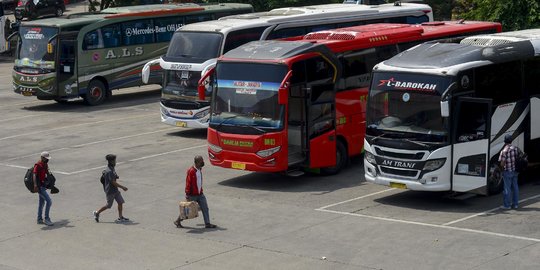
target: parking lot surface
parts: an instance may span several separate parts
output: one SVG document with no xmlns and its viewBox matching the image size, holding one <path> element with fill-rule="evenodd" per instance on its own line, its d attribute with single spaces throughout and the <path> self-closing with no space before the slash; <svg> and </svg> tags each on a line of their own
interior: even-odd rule
<svg viewBox="0 0 540 270">
<path fill-rule="evenodd" d="M 502 195 L 488 197 L 415 192 L 388 188 L 365 183 L 361 158 L 354 158 L 349 167 L 336 176 L 306 175 L 294 178 L 276 174 L 260 174 L 214 167 L 207 161 L 204 170 L 204 190 L 208 200 L 212 222 L 218 225 L 218 229 L 204 229 L 202 217 L 182 222 L 186 228 L 178 229 L 172 224 L 178 213 L 178 201 L 182 199 L 186 171 L 192 163 L 195 155 L 206 156 L 206 131 L 174 128 L 160 123 L 158 85 L 114 91 L 113 97 L 102 106 L 88 107 L 78 100 L 63 104 L 17 95 L 11 91 L 11 61 L 0 61 L 0 171 L 2 182 L 0 201 L 0 269 L 350 269 L 537 269 L 540 264 L 540 234 L 539 229 L 540 186 L 536 171 L 521 186 L 519 210 L 501 211 Z M 36 224 L 37 196 L 27 191 L 23 183 L 24 174 L 38 159 L 41 151 L 49 151 L 52 157 L 49 165 L 56 177 L 60 193 L 52 195 L 53 203 L 51 217 L 55 225 L 51 227 Z M 116 207 L 101 214 L 101 223 L 94 222 L 92 212 L 105 204 L 105 197 L 99 179 L 106 163 L 104 156 L 109 153 L 117 154 L 117 169 L 121 183 L 130 189 L 122 194 L 126 201 L 123 212 L 132 222 L 115 224 Z"/>
</svg>

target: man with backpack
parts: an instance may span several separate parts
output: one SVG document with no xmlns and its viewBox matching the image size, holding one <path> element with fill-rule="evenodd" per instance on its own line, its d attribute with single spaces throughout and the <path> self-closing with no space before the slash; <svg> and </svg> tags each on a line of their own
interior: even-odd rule
<svg viewBox="0 0 540 270">
<path fill-rule="evenodd" d="M 116 159 L 116 155 L 112 154 L 109 154 L 105 157 L 108 163 L 107 169 L 103 171 L 101 180 L 106 196 L 106 205 L 102 207 L 98 210 L 93 212 L 93 215 L 96 222 L 99 222 L 100 213 L 106 210 L 111 208 L 115 199 L 118 206 L 118 216 L 117 222 L 126 222 L 130 220 L 122 215 L 124 200 L 118 188 L 120 188 L 127 192 L 128 188 L 118 183 L 119 178 L 115 171 Z"/>
<path fill-rule="evenodd" d="M 32 177 L 33 181 L 34 188 L 34 192 L 37 192 L 39 196 L 39 201 L 37 219 L 37 224 L 44 224 L 48 226 L 52 226 L 55 225 L 51 222 L 49 214 L 52 201 L 49 195 L 46 190 L 46 184 L 47 176 L 49 173 L 48 163 L 51 157 L 49 153 L 45 151 L 41 153 L 39 161 L 34 165 Z M 43 207 L 45 204 L 45 219 L 42 218 Z"/>
<path fill-rule="evenodd" d="M 503 174 L 504 187 L 503 192 L 503 204 L 502 209 L 508 210 L 511 207 L 517 210 L 518 206 L 519 197 L 518 178 L 518 173 L 517 168 L 518 160 L 520 156 L 520 151 L 518 147 L 512 145 L 512 136 L 508 133 L 504 138 L 504 146 L 500 153 L 499 158 L 500 166 L 504 169 Z"/>
</svg>

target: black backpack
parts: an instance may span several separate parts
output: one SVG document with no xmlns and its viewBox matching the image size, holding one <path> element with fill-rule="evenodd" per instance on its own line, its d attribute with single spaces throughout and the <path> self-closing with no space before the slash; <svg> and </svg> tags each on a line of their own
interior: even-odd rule
<svg viewBox="0 0 540 270">
<path fill-rule="evenodd" d="M 516 162 L 516 168 L 515 168 L 518 173 L 524 172 L 527 169 L 528 165 L 528 155 L 520 149 L 518 147 L 518 156 Z"/>
<path fill-rule="evenodd" d="M 28 169 L 24 177 L 24 183 L 26 187 L 31 193 L 35 193 L 34 189 L 33 176 L 33 171 L 34 167 L 32 167 Z"/>
<path fill-rule="evenodd" d="M 102 173 L 101 178 L 100 176 L 100 181 L 103 186 L 105 183 L 105 175 L 106 171 L 104 170 Z"/>
</svg>

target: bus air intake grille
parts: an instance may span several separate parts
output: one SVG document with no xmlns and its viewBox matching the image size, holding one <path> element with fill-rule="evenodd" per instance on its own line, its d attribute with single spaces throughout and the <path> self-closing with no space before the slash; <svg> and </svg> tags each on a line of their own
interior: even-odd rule
<svg viewBox="0 0 540 270">
<path fill-rule="evenodd" d="M 390 152 L 382 150 L 377 147 L 375 148 L 377 155 L 382 156 L 394 158 L 403 159 L 416 160 L 420 160 L 424 157 L 424 153 L 423 152 L 411 153 L 404 153 Z"/>
<path fill-rule="evenodd" d="M 351 40 L 355 39 L 355 36 L 351 34 L 345 33 L 335 33 L 337 34 L 333 34 L 327 39 L 334 40 Z"/>
<path fill-rule="evenodd" d="M 414 170 L 407 170 L 395 169 L 381 166 L 381 171 L 384 173 L 393 175 L 397 175 L 407 177 L 415 177 L 418 175 L 418 171 Z"/>
<path fill-rule="evenodd" d="M 330 34 L 329 32 L 317 32 L 315 33 L 311 33 L 306 35 L 305 38 L 307 40 L 312 40 L 327 39 Z"/>
<path fill-rule="evenodd" d="M 471 38 L 466 38 L 461 41 L 460 44 L 478 46 L 495 46 L 503 44 L 511 43 L 512 41 L 504 39 L 484 38 L 479 38 L 469 37 Z"/>
<path fill-rule="evenodd" d="M 165 107 L 173 109 L 184 110 L 194 110 L 209 106 L 209 104 L 207 103 L 194 102 L 186 101 L 172 100 L 168 100 L 162 99 L 161 102 Z"/>
</svg>

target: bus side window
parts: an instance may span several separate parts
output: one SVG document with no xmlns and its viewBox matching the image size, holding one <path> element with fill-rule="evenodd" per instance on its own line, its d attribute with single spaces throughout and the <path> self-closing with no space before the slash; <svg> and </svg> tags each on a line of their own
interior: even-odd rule
<svg viewBox="0 0 540 270">
<path fill-rule="evenodd" d="M 110 25 L 102 27 L 101 31 L 103 35 L 103 44 L 105 48 L 108 48 L 120 46 L 120 37 L 121 39 L 120 30 L 120 26 L 117 24 L 113 24 L 115 25 Z"/>
<path fill-rule="evenodd" d="M 223 54 L 233 49 L 251 41 L 259 40 L 262 34 L 266 27 L 260 27 L 258 28 L 253 28 L 234 31 L 229 33 L 226 37 Z"/>
<path fill-rule="evenodd" d="M 306 61 L 307 77 L 307 81 L 308 85 L 314 85 L 328 83 L 333 83 L 334 76 L 336 71 L 328 62 L 321 57 L 317 57 L 315 58 L 309 59 Z"/>
<path fill-rule="evenodd" d="M 182 17 L 174 17 L 172 18 L 166 18 L 154 19 L 154 25 L 159 31 L 155 33 L 157 34 L 155 38 L 156 42 L 167 42 L 171 40 L 174 33 L 177 29 L 183 25 L 184 25 L 184 18 Z"/>
<path fill-rule="evenodd" d="M 137 20 L 122 23 L 123 45 L 129 46 L 131 45 L 146 44 L 154 42 L 154 35 L 153 31 L 147 31 L 147 29 L 153 29 L 152 19 L 143 19 Z"/>
<path fill-rule="evenodd" d="M 186 16 L 185 19 L 185 23 L 187 24 L 200 22 L 207 21 L 215 19 L 214 18 L 212 14 L 199 14 L 201 15 L 196 15 Z"/>
<path fill-rule="evenodd" d="M 99 29 L 89 32 L 84 36 L 83 47 L 84 50 L 99 49 L 104 47 L 103 45 L 103 41 L 101 37 L 101 31 L 102 30 Z"/>
<path fill-rule="evenodd" d="M 285 28 L 276 30 L 271 32 L 268 37 L 267 39 L 278 39 L 291 37 L 302 36 L 306 34 L 307 33 L 305 27 L 296 27 L 292 28 Z"/>
<path fill-rule="evenodd" d="M 495 106 L 516 101 L 522 98 L 522 76 L 521 61 L 514 61 L 503 63 L 490 65 L 479 68 L 475 70 L 475 85 L 477 97 L 493 99 L 493 103 Z"/>
<path fill-rule="evenodd" d="M 525 72 L 524 76 L 525 88 L 527 91 L 529 96 L 540 96 L 540 57 L 536 57 L 525 62 L 524 71 Z"/>
</svg>

